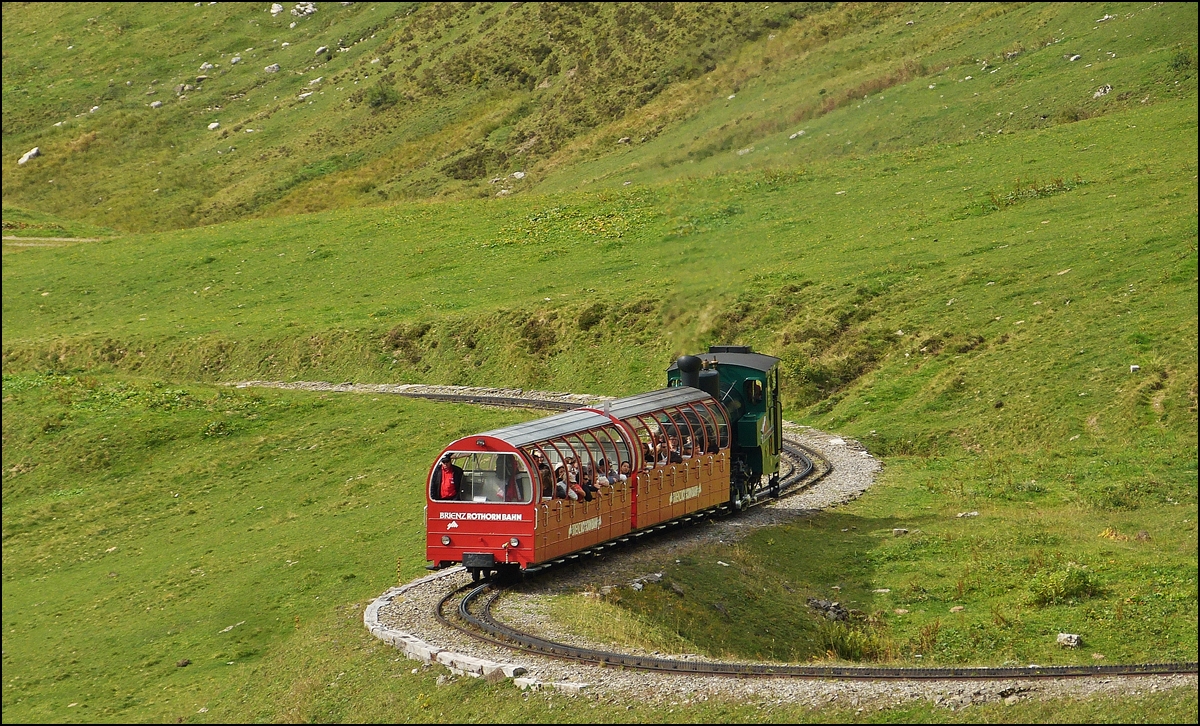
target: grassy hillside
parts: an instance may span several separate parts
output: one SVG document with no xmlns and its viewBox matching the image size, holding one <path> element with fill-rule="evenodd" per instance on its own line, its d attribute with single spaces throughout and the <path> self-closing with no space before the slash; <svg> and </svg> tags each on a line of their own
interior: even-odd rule
<svg viewBox="0 0 1200 726">
<path fill-rule="evenodd" d="M 957 663 L 1134 661 L 1194 657 L 1197 645 L 1197 114 L 1195 5 L 745 6 L 601 9 L 511 6 L 355 5 L 297 18 L 234 5 L 4 8 L 4 221 L 97 236 L 88 225 L 137 233 L 59 248 L 26 248 L 3 257 L 5 719 L 480 719 L 467 699 L 493 703 L 490 720 L 838 720 L 856 715 L 718 704 L 691 711 L 560 710 L 555 699 L 470 683 L 441 689 L 361 631 L 361 603 L 421 567 L 416 476 L 444 440 L 522 416 L 381 399 L 234 393 L 213 383 L 253 378 L 468 383 L 620 394 L 656 387 L 673 356 L 717 342 L 741 342 L 782 357 L 787 417 L 860 440 L 886 464 L 880 483 L 856 504 L 681 560 L 667 575 L 685 594 L 658 587 L 597 604 L 639 637 L 681 638 L 706 653 L 796 659 Z M 979 710 L 980 720 L 1195 720 L 1191 695 Z M 846 629 L 824 627 L 795 602 L 835 594 L 873 617 Z M 560 64 L 547 89 L 532 65 L 546 28 L 611 49 L 604 64 L 566 40 L 537 62 Z M 216 67 L 183 99 L 161 89 L 207 59 Z M 728 616 L 778 619 L 776 635 L 730 627 Z M 920 708 L 880 713 L 887 720 L 937 721 L 946 713 Z M 487 54 L 502 41 L 519 50 L 503 73 Z M 1080 653 L 1052 645 L 1061 628 L 1084 635 Z M 455 57 L 482 73 L 478 82 L 453 75 Z M 52 88 L 33 92 L 42 74 L 69 70 Z M 18 168 L 14 159 L 36 144 L 46 154 Z"/>
<path fill-rule="evenodd" d="M 4 715 L 10 722 L 233 721 L 662 722 L 990 721 L 1182 722 L 1195 715 L 1196 693 L 1183 690 L 1137 697 L 1022 702 L 1019 706 L 978 707 L 958 715 L 925 703 L 863 714 L 850 707 L 817 710 L 790 704 L 711 701 L 682 708 L 519 691 L 466 678 L 438 684 L 442 668 L 418 668 L 362 629 L 361 608 L 387 586 L 423 574 L 422 531 L 418 523 L 424 469 L 446 439 L 522 419 L 527 414 L 364 396 L 321 396 L 275 391 L 259 394 L 202 385 L 166 385 L 118 376 L 20 374 L 4 378 Z M 852 553 L 836 550 L 826 556 L 848 562 Z M 1141 608 L 1126 606 L 1128 619 Z"/>
<path fill-rule="evenodd" d="M 734 49 L 815 10 L 817 5 L 631 5 L 507 3 L 391 3 L 318 4 L 315 14 L 296 17 L 285 11 L 273 17 L 263 5 L 205 3 L 198 7 L 142 5 L 11 7 L 4 22 L 4 192 L 6 202 L 88 217 L 124 229 L 174 228 L 267 213 L 451 193 L 472 196 L 492 190 L 486 182 L 552 153 L 579 133 L 645 104 L 670 85 L 707 73 Z M 16 158 L 38 145 L 44 156 L 20 168 Z"/>
<path fill-rule="evenodd" d="M 670 4 L 354 4 L 348 7 L 321 4 L 314 15 L 298 18 L 243 4 L 9 7 L 4 26 L 4 202 L 126 230 L 171 229 L 236 219 L 428 198 L 465 198 L 686 178 L 735 169 L 788 166 L 1042 128 L 1194 94 L 1196 8 L 1190 6 L 978 5 Z M 36 145 L 44 155 L 20 167 L 15 160 Z M 1119 13 L 1101 24 L 1104 8 Z"/>
</svg>

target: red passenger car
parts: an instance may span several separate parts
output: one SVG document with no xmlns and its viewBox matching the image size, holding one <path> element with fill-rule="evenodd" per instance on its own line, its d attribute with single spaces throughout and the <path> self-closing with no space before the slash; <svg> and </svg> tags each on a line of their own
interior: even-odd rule
<svg viewBox="0 0 1200 726">
<path fill-rule="evenodd" d="M 730 498 L 730 432 L 726 411 L 711 395 L 694 387 L 675 387 L 611 401 L 599 408 L 583 408 L 460 439 L 448 445 L 431 468 L 427 490 L 427 557 L 435 568 L 461 563 L 477 576 L 506 568 L 527 570 L 639 530 L 723 504 Z"/>
</svg>

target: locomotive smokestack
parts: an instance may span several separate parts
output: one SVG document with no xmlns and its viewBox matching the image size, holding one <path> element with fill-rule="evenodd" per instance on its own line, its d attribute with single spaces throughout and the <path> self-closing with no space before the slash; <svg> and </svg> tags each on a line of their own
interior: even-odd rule
<svg viewBox="0 0 1200 726">
<path fill-rule="evenodd" d="M 699 375 L 702 365 L 702 361 L 699 357 L 690 355 L 685 355 L 677 358 L 677 365 L 680 372 L 681 385 L 699 389 Z"/>
</svg>

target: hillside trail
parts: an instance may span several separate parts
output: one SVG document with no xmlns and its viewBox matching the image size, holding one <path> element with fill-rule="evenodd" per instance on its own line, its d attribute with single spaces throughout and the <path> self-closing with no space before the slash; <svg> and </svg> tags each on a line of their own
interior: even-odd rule
<svg viewBox="0 0 1200 726">
<path fill-rule="evenodd" d="M 105 241 L 110 238 L 84 238 L 62 237 L 23 237 L 7 235 L 3 237 L 3 246 L 8 247 L 60 247 L 78 243 L 87 243 Z"/>
</svg>

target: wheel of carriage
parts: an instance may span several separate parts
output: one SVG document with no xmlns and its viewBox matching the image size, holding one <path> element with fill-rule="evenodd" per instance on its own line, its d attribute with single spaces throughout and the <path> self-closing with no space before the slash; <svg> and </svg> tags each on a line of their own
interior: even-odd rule
<svg viewBox="0 0 1200 726">
<path fill-rule="evenodd" d="M 743 511 L 747 506 L 749 502 L 749 496 L 745 482 L 739 479 L 731 483 L 731 502 L 737 511 Z"/>
</svg>

